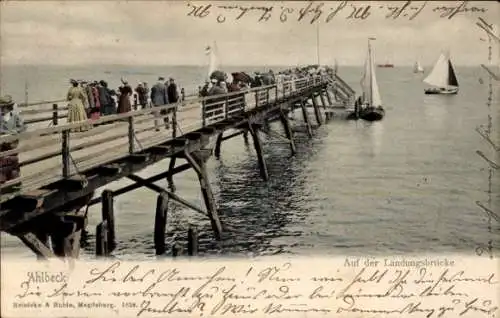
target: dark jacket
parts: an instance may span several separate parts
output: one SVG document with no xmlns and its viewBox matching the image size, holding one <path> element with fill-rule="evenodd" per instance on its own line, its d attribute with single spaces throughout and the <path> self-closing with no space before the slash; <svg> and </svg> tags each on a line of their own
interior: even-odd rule
<svg viewBox="0 0 500 318">
<path fill-rule="evenodd" d="M 167 89 L 168 101 L 171 103 L 175 103 L 177 102 L 179 98 L 177 90 L 177 87 L 175 83 L 172 83 L 168 85 Z"/>
<path fill-rule="evenodd" d="M 152 104 L 156 106 L 160 106 L 168 104 L 168 98 L 165 85 L 162 83 L 156 83 L 151 89 L 151 100 Z"/>
</svg>

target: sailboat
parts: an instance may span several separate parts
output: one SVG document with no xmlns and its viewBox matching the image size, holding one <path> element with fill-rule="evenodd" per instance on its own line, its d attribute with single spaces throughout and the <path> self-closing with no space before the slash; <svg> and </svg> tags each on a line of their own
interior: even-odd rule
<svg viewBox="0 0 500 318">
<path fill-rule="evenodd" d="M 375 121 L 380 120 L 385 116 L 385 111 L 382 106 L 382 102 L 379 91 L 375 71 L 374 61 L 370 41 L 375 39 L 373 38 L 369 38 L 368 45 L 368 54 L 364 66 L 364 73 L 361 81 L 361 85 L 363 93 L 361 99 L 358 99 L 357 106 L 357 110 L 360 118 L 369 121 Z"/>
<path fill-rule="evenodd" d="M 416 61 L 414 65 L 414 69 L 413 72 L 416 73 L 423 73 L 424 71 L 424 70 L 419 61 Z"/>
<path fill-rule="evenodd" d="M 214 71 L 219 69 L 219 62 L 217 56 L 217 45 L 215 41 L 214 41 L 212 46 L 207 46 L 205 50 L 205 54 L 209 56 L 208 70 L 207 77 L 207 81 L 209 81 L 211 75 Z"/>
<path fill-rule="evenodd" d="M 457 94 L 459 87 L 458 81 L 452 64 L 448 54 L 441 53 L 435 65 L 431 72 L 423 81 L 433 87 L 425 89 L 425 94 Z"/>
</svg>

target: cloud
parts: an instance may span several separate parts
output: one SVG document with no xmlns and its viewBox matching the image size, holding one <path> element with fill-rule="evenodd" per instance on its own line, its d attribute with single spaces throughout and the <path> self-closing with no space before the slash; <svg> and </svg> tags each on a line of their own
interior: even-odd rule
<svg viewBox="0 0 500 318">
<path fill-rule="evenodd" d="M 99 63 L 130 64 L 198 64 L 207 62 L 202 50 L 207 44 L 216 40 L 222 55 L 221 62 L 228 65 L 245 64 L 303 64 L 316 62 L 316 25 L 292 20 L 293 15 L 307 6 L 309 2 L 213 2 L 210 17 L 202 19 L 188 18 L 189 2 L 168 1 L 56 1 L 24 2 L 0 2 L 1 64 L 76 64 Z M 365 20 L 353 21 L 345 18 L 354 7 L 365 4 L 361 2 L 348 2 L 342 12 L 329 23 L 320 23 L 319 31 L 321 59 L 325 63 L 332 63 L 335 58 L 342 64 L 361 64 L 365 56 L 367 36 L 376 36 L 375 51 L 379 59 L 388 59 L 397 64 L 412 64 L 417 56 L 425 64 L 432 63 L 441 49 L 450 49 L 457 64 L 480 64 L 484 57 L 478 54 L 479 37 L 484 36 L 474 24 L 478 15 L 471 13 L 458 15 L 450 20 L 441 18 L 431 9 L 444 5 L 450 6 L 450 2 L 436 3 L 429 1 L 425 12 L 412 21 L 405 19 L 386 19 L 377 6 L 394 6 L 394 2 L 368 2 L 372 7 L 372 16 Z M 236 22 L 217 23 L 215 16 L 223 12 L 229 22 L 237 13 L 225 13 L 216 6 L 221 4 L 230 5 L 274 6 L 272 19 L 267 22 L 256 23 L 260 14 L 253 12 Z M 498 6 L 487 2 L 472 2 L 475 7 L 486 7 L 490 10 L 483 15 L 492 22 L 500 18 Z M 285 23 L 278 21 L 282 6 L 292 7 L 294 11 Z M 324 16 L 342 2 L 327 2 L 323 5 Z M 209 2 L 193 2 L 197 5 L 205 5 Z M 313 2 L 314 7 L 321 2 Z"/>
</svg>

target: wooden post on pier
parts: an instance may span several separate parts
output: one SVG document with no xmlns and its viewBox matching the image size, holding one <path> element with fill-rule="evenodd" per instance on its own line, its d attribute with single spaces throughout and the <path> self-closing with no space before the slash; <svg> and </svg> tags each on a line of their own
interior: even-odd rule
<svg viewBox="0 0 500 318">
<path fill-rule="evenodd" d="M 114 211 L 113 192 L 110 190 L 104 190 L 102 193 L 102 221 L 106 221 L 107 229 L 107 236 L 108 252 L 112 252 L 116 248 L 115 233 Z"/>
<path fill-rule="evenodd" d="M 218 134 L 215 146 L 214 152 L 214 156 L 218 159 L 220 158 L 221 146 L 223 139 L 223 134 L 222 132 Z"/>
<path fill-rule="evenodd" d="M 285 133 L 286 136 L 290 143 L 290 147 L 292 155 L 296 155 L 296 149 L 293 137 L 293 133 L 291 127 L 290 122 L 286 114 L 282 111 L 280 111 L 280 119 L 284 129 Z"/>
<path fill-rule="evenodd" d="M 108 236 L 108 225 L 106 220 L 104 220 L 96 226 L 96 256 L 108 256 L 109 254 Z"/>
<path fill-rule="evenodd" d="M 156 210 L 154 229 L 154 243 L 155 247 L 156 255 L 162 255 L 166 252 L 165 237 L 166 227 L 168 206 L 168 202 L 169 198 L 167 193 L 163 192 L 158 195 Z"/>
<path fill-rule="evenodd" d="M 321 125 L 323 121 L 322 118 L 321 112 L 319 108 L 318 104 L 316 100 L 317 96 L 316 97 L 313 93 L 311 96 L 311 98 L 315 114 L 316 120 L 319 126 L 320 125 Z"/>
<path fill-rule="evenodd" d="M 307 132 L 309 137 L 312 138 L 313 134 L 312 133 L 312 129 L 310 124 L 306 106 L 304 100 L 302 100 L 301 99 L 300 104 L 302 111 L 304 121 L 306 126 Z"/>
<path fill-rule="evenodd" d="M 209 182 L 207 173 L 206 168 L 206 162 L 211 154 L 205 150 L 202 150 L 191 153 L 184 151 L 184 156 L 189 163 L 197 173 L 200 184 L 202 194 L 207 209 L 207 213 L 209 218 L 211 222 L 212 228 L 217 239 L 220 240 L 222 232 L 222 226 L 220 222 L 212 190 Z"/>
<path fill-rule="evenodd" d="M 59 125 L 58 124 L 58 106 L 55 102 L 52 106 L 53 111 L 52 114 L 52 124 L 55 126 Z"/>
<path fill-rule="evenodd" d="M 327 108 L 327 104 L 324 96 L 322 95 L 325 94 L 326 94 L 328 98 L 328 92 L 326 91 L 321 91 L 319 95 L 320 97 L 321 102 L 324 109 L 325 109 Z"/>
<path fill-rule="evenodd" d="M 260 173 L 264 181 L 268 181 L 269 177 L 266 163 L 263 154 L 262 147 L 258 134 L 257 127 L 255 127 L 250 123 L 249 122 L 248 127 L 249 131 L 252 136 L 254 145 L 258 160 L 259 165 Z"/>
<path fill-rule="evenodd" d="M 196 256 L 198 253 L 198 234 L 196 229 L 190 227 L 188 230 L 188 255 L 191 256 Z"/>
</svg>

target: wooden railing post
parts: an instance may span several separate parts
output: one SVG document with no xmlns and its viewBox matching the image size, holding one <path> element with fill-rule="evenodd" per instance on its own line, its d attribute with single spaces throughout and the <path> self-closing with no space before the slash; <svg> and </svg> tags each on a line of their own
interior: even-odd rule
<svg viewBox="0 0 500 318">
<path fill-rule="evenodd" d="M 177 133 L 176 135 L 177 129 L 177 104 L 178 106 L 177 102 L 174 106 L 173 110 L 172 121 L 172 138 L 174 138 L 175 140 Z"/>
<path fill-rule="evenodd" d="M 70 173 L 70 153 L 69 149 L 70 145 L 69 146 L 70 138 L 70 131 L 65 129 L 62 133 L 62 147 L 61 151 L 62 157 L 62 170 L 63 178 L 68 178 Z"/>
<path fill-rule="evenodd" d="M 278 86 L 279 85 L 275 84 L 275 101 L 277 104 L 278 100 Z"/>
<path fill-rule="evenodd" d="M 129 150 L 129 154 L 133 154 L 134 152 L 134 138 L 135 134 L 134 129 L 134 118 L 135 117 L 132 116 L 128 117 L 128 138 Z"/>
<path fill-rule="evenodd" d="M 52 116 L 52 122 L 54 126 L 57 126 L 58 124 L 58 106 L 55 102 L 52 106 L 53 111 Z"/>
<path fill-rule="evenodd" d="M 202 103 L 201 112 L 202 110 L 202 126 L 205 127 L 206 123 L 206 116 L 205 112 L 206 104 L 206 100 L 203 100 Z"/>
<path fill-rule="evenodd" d="M 269 105 L 269 101 L 270 89 L 268 86 L 266 89 L 266 104 Z"/>
<path fill-rule="evenodd" d="M 228 116 L 229 104 L 228 99 L 229 101 L 229 99 L 227 95 L 226 95 L 224 103 L 224 105 L 225 119 L 228 119 L 229 115 Z"/>
<path fill-rule="evenodd" d="M 259 99 L 258 96 L 259 98 L 258 94 L 260 89 L 257 89 L 255 92 L 255 108 L 258 108 L 258 101 Z"/>
</svg>

